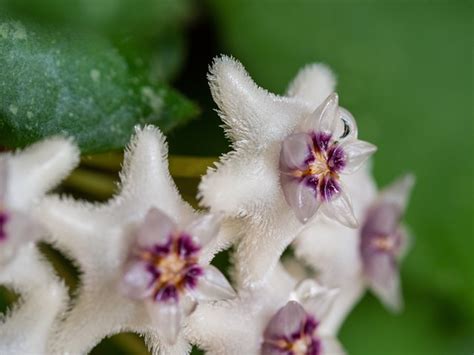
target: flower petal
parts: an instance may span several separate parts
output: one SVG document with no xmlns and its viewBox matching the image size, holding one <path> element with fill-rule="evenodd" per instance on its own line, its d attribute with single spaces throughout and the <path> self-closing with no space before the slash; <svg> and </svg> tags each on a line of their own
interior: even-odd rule
<svg viewBox="0 0 474 355">
<path fill-rule="evenodd" d="M 323 64 L 309 64 L 301 69 L 290 84 L 287 92 L 287 96 L 295 97 L 304 101 L 315 109 L 334 91 L 336 83 L 335 77 L 329 67 Z"/>
<path fill-rule="evenodd" d="M 164 342 L 171 344 L 175 343 L 181 330 L 182 320 L 182 310 L 179 302 L 169 301 L 171 302 L 148 302 L 147 307 L 149 310 L 149 314 L 152 320 L 153 325 L 161 336 Z"/>
<path fill-rule="evenodd" d="M 370 287 L 384 305 L 393 312 L 397 312 L 401 310 L 402 306 L 402 300 L 400 286 L 400 282 L 397 264 L 393 256 L 388 253 L 376 253 L 372 255 L 370 262 L 365 264 L 364 270 L 368 279 Z"/>
<path fill-rule="evenodd" d="M 341 172 L 345 174 L 351 174 L 358 170 L 377 149 L 376 146 L 367 142 L 359 140 L 352 140 L 345 144 L 341 144 L 337 149 L 341 149 L 344 151 L 345 159 L 345 165 Z"/>
<path fill-rule="evenodd" d="M 351 113 L 343 107 L 339 107 L 338 114 L 339 120 L 337 120 L 334 134 L 338 141 L 352 140 L 357 139 L 358 133 L 358 128 L 355 119 Z"/>
<path fill-rule="evenodd" d="M 37 239 L 45 233 L 43 226 L 38 223 L 28 215 L 18 211 L 8 211 L 8 218 L 4 227 L 6 238 L 0 242 L 1 243 L 0 252 L 0 264 L 9 261 L 20 247 L 30 241 L 33 241 Z"/>
<path fill-rule="evenodd" d="M 174 231 L 176 231 L 177 225 L 164 213 L 156 208 L 151 208 L 146 215 L 144 221 L 139 226 L 137 230 L 137 242 L 140 247 L 151 247 L 157 244 L 165 244 L 169 239 Z"/>
<path fill-rule="evenodd" d="M 328 96 L 320 106 L 310 115 L 306 119 L 303 123 L 301 128 L 305 131 L 311 130 L 309 131 L 328 133 L 333 134 L 336 128 L 338 116 L 338 103 L 339 99 L 337 93 L 333 93 Z"/>
<path fill-rule="evenodd" d="M 315 317 L 319 321 L 323 320 L 330 310 L 335 300 L 339 293 L 339 289 L 331 289 L 322 286 L 312 279 L 307 279 L 300 282 L 294 291 L 294 295 L 297 301 L 298 301 L 303 305 L 305 310 Z"/>
<path fill-rule="evenodd" d="M 263 89 L 254 82 L 246 71 L 242 64 L 230 57 L 224 56 L 215 59 L 208 76 L 212 95 L 220 110 L 219 114 L 224 123 L 229 127 L 225 130 L 232 140 L 251 141 L 265 144 L 276 139 L 281 139 L 293 129 L 295 124 L 295 117 L 300 117 L 307 113 L 307 107 L 292 98 L 274 95 Z"/>
<path fill-rule="evenodd" d="M 283 141 L 281 149 L 279 165 L 281 173 L 290 173 L 296 170 L 305 170 L 308 164 L 308 161 L 314 159 L 312 153 L 313 140 L 309 134 L 305 133 L 297 133 L 289 136 Z"/>
<path fill-rule="evenodd" d="M 43 194 L 60 182 L 79 162 L 79 149 L 68 139 L 55 137 L 33 144 L 21 152 L 14 154 L 9 161 L 8 167 L 9 183 L 7 198 L 7 204 L 17 209 L 25 209 L 30 208 L 32 200 Z"/>
<path fill-rule="evenodd" d="M 415 183 L 415 178 L 413 174 L 407 174 L 395 180 L 392 184 L 391 183 L 388 187 L 384 188 L 380 194 L 380 201 L 384 203 L 389 203 L 394 205 L 398 207 L 402 213 L 405 211 L 410 195 L 412 189 Z"/>
<path fill-rule="evenodd" d="M 209 243 L 212 239 L 216 237 L 219 232 L 221 225 L 221 216 L 216 214 L 212 214 L 208 213 L 201 216 L 196 219 L 189 224 L 185 229 L 185 231 L 198 241 L 199 245 L 203 246 Z"/>
<path fill-rule="evenodd" d="M 348 195 L 344 192 L 344 188 L 341 187 L 338 193 L 333 196 L 331 200 L 323 204 L 322 212 L 329 218 L 337 221 L 346 226 L 351 228 L 355 228 L 358 226 L 358 222 L 354 214 L 351 201 Z"/>
<path fill-rule="evenodd" d="M 217 268 L 212 265 L 209 265 L 204 268 L 204 273 L 198 280 L 196 288 L 192 291 L 198 300 L 208 301 L 213 300 L 229 299 L 233 298 L 237 295 L 234 290 L 228 281 L 225 277 Z"/>
<path fill-rule="evenodd" d="M 297 301 L 289 301 L 284 307 L 280 308 L 276 314 L 271 318 L 264 332 L 264 340 L 270 340 L 284 336 L 288 337 L 290 340 L 292 334 L 299 332 L 307 317 L 307 314 L 304 308 Z"/>
<path fill-rule="evenodd" d="M 151 285 L 154 279 L 154 275 L 148 271 L 148 264 L 138 261 L 130 261 L 125 268 L 119 287 L 121 292 L 126 296 L 133 299 L 143 299 L 148 297 L 153 294 L 153 288 Z"/>
<path fill-rule="evenodd" d="M 315 215 L 321 204 L 321 199 L 317 198 L 316 188 L 312 187 L 316 185 L 316 183 L 312 181 L 313 177 L 308 177 L 302 180 L 282 174 L 281 177 L 281 183 L 285 198 L 287 202 L 293 210 L 296 216 L 301 223 L 306 223 L 309 219 Z"/>
<path fill-rule="evenodd" d="M 153 207 L 166 208 L 166 214 L 172 217 L 179 216 L 181 220 L 186 220 L 193 215 L 192 208 L 182 199 L 168 170 L 168 148 L 164 136 L 156 127 L 148 126 L 141 128 L 137 126 L 134 134 L 125 152 L 122 172 L 120 173 L 121 187 L 121 198 L 115 201 L 121 208 L 116 209 L 117 217 L 122 220 L 129 219 L 144 219 L 144 212 Z"/>
</svg>

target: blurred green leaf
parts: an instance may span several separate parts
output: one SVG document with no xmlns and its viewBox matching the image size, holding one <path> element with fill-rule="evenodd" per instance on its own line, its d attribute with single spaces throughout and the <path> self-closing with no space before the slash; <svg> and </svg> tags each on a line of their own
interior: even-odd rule
<svg viewBox="0 0 474 355">
<path fill-rule="evenodd" d="M 84 152 L 104 151 L 123 147 L 128 141 L 134 125 L 149 123 L 157 125 L 165 132 L 187 121 L 198 113 L 194 105 L 178 93 L 161 83 L 151 83 L 145 76 L 135 71 L 133 73 L 126 61 L 109 42 L 99 37 L 45 30 L 35 25 L 25 26 L 19 22 L 3 21 L 0 25 L 0 112 L 0 144 L 11 147 L 23 146 L 47 136 L 58 134 L 73 135 Z"/>
<path fill-rule="evenodd" d="M 157 34 L 165 32 L 172 28 L 178 28 L 190 15 L 192 9 L 190 0 L 67 0 L 0 0 L 0 9 L 21 17 L 26 16 L 46 24 L 65 25 L 75 27 L 79 30 L 83 28 L 108 34 L 112 37 L 126 35 L 134 35 L 140 37 L 153 37 Z"/>
</svg>

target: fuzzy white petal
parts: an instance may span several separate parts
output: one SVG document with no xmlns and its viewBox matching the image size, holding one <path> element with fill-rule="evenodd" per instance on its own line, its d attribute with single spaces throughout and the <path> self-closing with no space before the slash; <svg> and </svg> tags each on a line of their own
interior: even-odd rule
<svg viewBox="0 0 474 355">
<path fill-rule="evenodd" d="M 212 95 L 219 108 L 219 112 L 222 119 L 227 126 L 227 134 L 234 141 L 250 141 L 257 142 L 261 146 L 278 139 L 289 133 L 298 117 L 305 114 L 307 107 L 298 101 L 291 98 L 274 95 L 257 86 L 240 63 L 232 58 L 225 56 L 215 59 L 210 69 L 209 79 Z"/>
<path fill-rule="evenodd" d="M 287 91 L 288 96 L 300 98 L 312 106 L 313 109 L 316 109 L 331 93 L 335 91 L 336 81 L 335 77 L 329 67 L 323 64 L 309 64 L 301 69 L 291 83 Z"/>
<path fill-rule="evenodd" d="M 270 276 L 267 283 L 257 290 L 251 291 L 242 291 L 236 299 L 198 305 L 196 311 L 190 316 L 187 330 L 187 336 L 202 349 L 206 350 L 207 354 L 218 355 L 216 354 L 237 355 L 244 354 L 255 355 L 259 354 L 263 333 L 268 322 L 275 312 L 287 302 L 290 293 L 294 287 L 295 282 L 278 263 L 274 271 Z"/>
<path fill-rule="evenodd" d="M 15 259 L 8 265 L 0 269 L 0 283 L 11 288 L 20 294 L 22 298 L 22 302 L 12 310 L 11 314 L 4 319 L 0 321 L 0 354 L 48 354 L 48 341 L 52 336 L 52 326 L 58 319 L 66 306 L 67 293 L 63 283 L 57 279 L 51 267 L 43 260 L 33 243 L 23 247 L 18 253 Z"/>
<path fill-rule="evenodd" d="M 78 149 L 70 140 L 62 138 L 51 138 L 32 145 L 20 152 L 15 153 L 9 160 L 8 166 L 9 172 L 7 203 L 11 206 L 17 209 L 26 209 L 30 207 L 31 203 L 57 184 L 75 167 L 79 160 L 79 153 Z"/>
</svg>

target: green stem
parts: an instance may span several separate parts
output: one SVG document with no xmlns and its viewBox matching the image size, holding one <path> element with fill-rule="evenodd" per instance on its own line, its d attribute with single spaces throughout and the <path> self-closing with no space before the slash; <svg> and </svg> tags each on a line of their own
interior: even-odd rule
<svg viewBox="0 0 474 355">
<path fill-rule="evenodd" d="M 209 166 L 212 166 L 217 159 L 216 157 L 199 157 L 191 156 L 169 155 L 169 169 L 172 176 L 182 178 L 198 178 L 205 174 Z M 87 167 L 114 172 L 118 172 L 121 168 L 123 157 L 121 153 L 112 152 L 108 153 L 83 156 L 81 160 L 82 165 Z"/>
</svg>

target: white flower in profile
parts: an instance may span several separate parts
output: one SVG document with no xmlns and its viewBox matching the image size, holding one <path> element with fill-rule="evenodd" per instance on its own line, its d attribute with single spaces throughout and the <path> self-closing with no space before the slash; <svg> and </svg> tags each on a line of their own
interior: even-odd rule
<svg viewBox="0 0 474 355">
<path fill-rule="evenodd" d="M 5 354 L 33 353 L 46 354 L 52 326 L 66 306 L 67 293 L 63 283 L 58 280 L 53 270 L 39 253 L 34 242 L 46 233 L 41 220 L 32 217 L 32 210 L 46 192 L 60 182 L 79 161 L 79 150 L 69 139 L 51 138 L 32 145 L 22 151 L 0 154 L 0 284 L 14 291 L 22 298 L 0 321 L 0 353 Z"/>
<path fill-rule="evenodd" d="M 208 243 L 218 232 L 218 218 L 211 215 L 198 215 L 180 196 L 168 172 L 167 149 L 164 138 L 157 128 L 149 126 L 138 130 L 125 155 L 124 167 L 121 176 L 121 190 L 117 196 L 105 204 L 94 204 L 56 197 L 50 197 L 44 200 L 37 210 L 37 214 L 52 232 L 54 244 L 62 251 L 73 258 L 80 268 L 82 281 L 77 298 L 63 321 L 58 326 L 50 350 L 55 353 L 86 353 L 103 338 L 124 331 L 132 331 L 143 335 L 154 353 L 169 354 L 184 354 L 191 349 L 180 330 L 186 318 L 200 301 L 230 298 L 234 296 L 233 290 L 222 274 L 216 269 L 200 260 L 200 254 L 213 243 Z M 205 254 L 212 255 L 213 251 L 208 250 Z"/>
<path fill-rule="evenodd" d="M 225 56 L 215 60 L 210 72 L 209 79 L 213 97 L 219 108 L 219 114 L 225 124 L 225 132 L 232 142 L 233 150 L 222 157 L 215 169 L 210 169 L 200 185 L 201 204 L 216 212 L 222 212 L 228 219 L 227 225 L 241 225 L 240 231 L 228 227 L 229 233 L 223 244 L 233 242 L 241 236 L 236 253 L 238 281 L 246 286 L 258 286 L 275 265 L 281 254 L 307 221 L 316 215 L 322 214 L 352 227 L 358 224 L 353 214 L 350 199 L 344 187 L 346 181 L 375 150 L 375 146 L 357 139 L 357 127 L 350 113 L 338 105 L 338 96 L 334 92 L 335 80 L 329 69 L 322 65 L 312 65 L 302 69 L 290 86 L 287 96 L 278 96 L 270 93 L 256 85 L 239 62 Z"/>
<path fill-rule="evenodd" d="M 318 276 L 318 280 L 329 286 L 338 288 L 340 292 L 334 303 L 335 310 L 324 325 L 329 332 L 336 333 L 347 315 L 369 287 L 390 310 L 397 311 L 402 307 L 398 269 L 397 264 L 406 249 L 408 235 L 405 228 L 400 224 L 414 181 L 413 175 L 405 175 L 378 193 L 368 169 L 362 169 L 355 174 L 356 185 L 349 185 L 349 190 L 354 193 L 355 211 L 357 216 L 361 221 L 361 226 L 357 229 L 351 229 L 328 220 L 318 220 L 303 230 L 294 243 L 296 255 L 314 268 Z"/>
<path fill-rule="evenodd" d="M 288 274 L 278 263 L 272 274 L 266 282 L 257 290 L 242 289 L 239 293 L 239 298 L 228 301 L 220 301 L 210 304 L 200 305 L 190 319 L 187 329 L 188 337 L 209 355 L 219 354 L 234 355 L 243 354 L 254 355 L 263 354 L 267 355 L 292 353 L 304 355 L 343 354 L 344 352 L 338 341 L 331 334 L 320 329 L 326 318 L 332 311 L 332 304 L 337 294 L 337 290 L 328 289 L 311 280 L 306 280 L 299 282 Z"/>
</svg>

